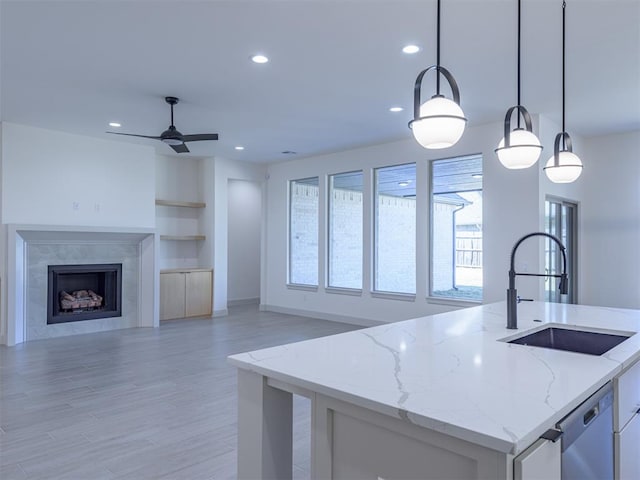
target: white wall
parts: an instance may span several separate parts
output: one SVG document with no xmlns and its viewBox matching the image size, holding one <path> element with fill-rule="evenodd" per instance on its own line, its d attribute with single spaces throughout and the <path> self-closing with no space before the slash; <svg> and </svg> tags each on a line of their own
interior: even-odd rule
<svg viewBox="0 0 640 480">
<path fill-rule="evenodd" d="M 631 133 L 596 137 L 587 139 L 582 158 L 584 165 L 582 182 L 588 194 L 584 196 L 582 204 L 582 256 L 584 260 L 580 303 L 640 309 L 640 130 Z"/>
<path fill-rule="evenodd" d="M 211 228 L 214 232 L 213 253 L 214 279 L 214 315 L 222 315 L 227 313 L 228 250 L 228 185 L 230 179 L 264 182 L 267 167 L 255 164 L 227 160 L 223 158 L 216 158 L 204 163 L 206 178 L 214 178 L 214 187 L 209 193 L 213 196 L 214 211 L 213 216 L 207 214 L 206 222 L 212 222 Z M 266 212 L 262 219 L 263 225 L 267 217 Z M 261 261 L 261 271 L 264 271 L 264 263 Z M 265 258 L 262 250 L 260 258 Z"/>
<path fill-rule="evenodd" d="M 155 155 L 151 147 L 98 139 L 13 124 L 4 122 L 3 127 L 2 223 L 57 225 L 155 227 L 154 201 L 155 195 Z"/>
<path fill-rule="evenodd" d="M 514 243 L 520 236 L 539 229 L 539 177 L 536 169 L 513 171 L 505 169 L 498 161 L 494 152 L 502 133 L 502 125 L 497 123 L 467 129 L 461 141 L 455 147 L 442 151 L 430 151 L 424 149 L 411 139 L 273 165 L 269 167 L 267 211 L 268 215 L 266 267 L 266 280 L 261 301 L 264 309 L 298 311 L 335 319 L 347 317 L 355 321 L 362 320 L 392 321 L 445 311 L 460 306 L 440 300 L 427 300 L 428 284 L 428 184 L 428 160 L 479 153 L 483 154 L 484 186 L 483 210 L 484 222 L 484 303 L 503 300 L 506 294 L 509 253 Z M 287 289 L 287 181 L 319 175 L 323 186 L 325 175 L 362 169 L 365 173 L 364 204 L 370 206 L 372 195 L 372 168 L 411 162 L 417 162 L 417 186 L 416 199 L 418 206 L 417 233 L 417 292 L 415 301 L 376 298 L 370 294 L 372 246 L 369 239 L 373 224 L 371 210 L 365 207 L 364 224 L 364 290 L 361 296 L 344 295 L 326 292 L 324 286 L 326 267 L 326 221 L 320 221 L 320 285 L 317 292 Z M 530 272 L 539 261 L 539 252 L 533 246 L 518 253 L 517 268 L 527 264 Z M 522 282 L 522 296 L 537 297 L 538 282 Z M 326 203 L 321 189 L 320 219 L 326 218 Z"/>
<path fill-rule="evenodd" d="M 640 308 L 640 161 L 640 132 L 588 139 L 572 134 L 574 150 L 584 161 L 583 175 L 573 184 L 554 184 L 547 179 L 542 167 L 553 153 L 553 141 L 560 128 L 545 117 L 534 117 L 534 131 L 540 136 L 544 149 L 537 166 L 524 170 L 506 170 L 497 159 L 494 150 L 502 134 L 502 124 L 491 124 L 469 128 L 455 147 L 442 151 L 429 151 L 421 148 L 411 139 L 273 165 L 269 167 L 267 210 L 268 214 L 266 272 L 262 298 L 263 308 L 318 316 L 322 318 L 361 321 L 392 321 L 456 308 L 460 306 L 427 297 L 429 237 L 428 200 L 428 160 L 479 153 L 483 155 L 484 303 L 504 300 L 508 281 L 509 257 L 514 243 L 524 234 L 544 230 L 544 204 L 547 194 L 578 203 L 578 279 L 578 303 L 633 308 Z M 372 246 L 370 239 L 373 223 L 371 208 L 364 208 L 364 290 L 361 296 L 341 295 L 325 290 L 326 260 L 326 175 L 362 169 L 365 173 L 364 204 L 371 205 L 373 186 L 373 168 L 409 162 L 417 162 L 417 204 L 421 206 L 417 221 L 417 293 L 415 301 L 379 298 L 370 294 Z M 315 291 L 287 288 L 287 181 L 320 176 L 319 288 Z M 544 270 L 543 239 L 522 243 L 516 258 L 516 271 L 534 273 Z M 544 298 L 544 282 L 539 278 L 519 277 L 516 284 L 520 296 L 538 299 Z"/>
<path fill-rule="evenodd" d="M 260 294 L 260 267 L 262 196 L 261 183 L 239 180 L 228 180 L 228 277 L 227 290 L 228 302 L 259 299 Z"/>
<path fill-rule="evenodd" d="M 202 186 L 199 181 L 199 177 L 201 173 L 200 165 L 203 160 L 195 158 L 175 155 L 166 155 L 156 154 L 156 198 L 167 200 L 175 200 L 197 202 L 202 200 Z"/>
</svg>

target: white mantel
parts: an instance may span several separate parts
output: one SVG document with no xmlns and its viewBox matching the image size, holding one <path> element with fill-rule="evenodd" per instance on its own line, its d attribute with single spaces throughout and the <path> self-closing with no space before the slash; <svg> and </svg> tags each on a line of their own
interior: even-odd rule
<svg viewBox="0 0 640 480">
<path fill-rule="evenodd" d="M 134 311 L 130 312 L 127 326 L 148 327 L 157 327 L 159 323 L 157 291 L 159 291 L 156 256 L 158 239 L 153 228 L 32 225 L 8 224 L 7 229 L 7 317 L 1 328 L 6 344 L 11 346 L 28 340 L 27 331 L 29 283 L 29 247 L 48 245 L 54 248 L 69 248 L 73 246 L 99 246 L 107 249 L 116 246 L 134 246 L 136 250 L 133 261 L 137 261 L 137 298 L 132 303 Z M 69 328 L 68 333 L 62 333 L 58 330 L 55 335 L 105 330 L 115 328 L 123 328 L 121 323 L 96 323 L 92 324 L 88 321 L 85 328 Z M 91 258 L 82 258 L 76 263 L 91 263 Z"/>
</svg>

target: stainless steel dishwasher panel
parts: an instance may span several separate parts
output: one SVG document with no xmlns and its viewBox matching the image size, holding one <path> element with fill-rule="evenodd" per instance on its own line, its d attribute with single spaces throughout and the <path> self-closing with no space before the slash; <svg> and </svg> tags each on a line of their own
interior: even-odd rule
<svg viewBox="0 0 640 480">
<path fill-rule="evenodd" d="M 562 480 L 613 480 L 614 476 L 613 411 L 613 391 L 609 382 L 557 425 L 563 433 L 562 440 L 562 453 L 561 462 Z"/>
</svg>

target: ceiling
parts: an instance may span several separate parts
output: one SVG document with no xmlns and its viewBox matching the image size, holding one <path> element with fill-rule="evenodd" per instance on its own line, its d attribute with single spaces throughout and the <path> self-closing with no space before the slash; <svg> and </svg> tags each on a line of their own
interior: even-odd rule
<svg viewBox="0 0 640 480">
<path fill-rule="evenodd" d="M 435 0 L 299 0 L 167 1 L 145 0 L 25 1 L 0 0 L 0 120 L 96 137 L 156 146 L 158 153 L 174 153 L 161 142 L 106 135 L 110 120 L 122 123 L 121 132 L 158 135 L 169 125 L 169 109 L 162 99 L 168 95 L 181 97 L 175 111 L 175 125 L 185 134 L 218 132 L 221 140 L 188 144 L 193 156 L 217 156 L 255 162 L 273 162 L 410 137 L 407 123 L 412 115 L 413 84 L 418 72 L 435 62 Z M 569 0 L 567 10 L 567 130 L 573 134 L 591 136 L 640 129 L 640 0 Z M 447 0 L 442 2 L 442 65 L 451 71 L 460 85 L 462 106 L 470 125 L 502 121 L 507 108 L 515 103 L 516 0 Z M 531 113 L 544 114 L 559 124 L 561 119 L 561 0 L 523 0 L 522 101 Z M 272 60 L 263 66 L 252 63 L 249 58 L 260 51 Z M 411 42 L 423 47 L 416 55 L 402 54 L 401 48 Z M 390 106 L 403 106 L 404 112 L 389 113 Z M 432 78 L 424 82 L 430 93 Z"/>
</svg>

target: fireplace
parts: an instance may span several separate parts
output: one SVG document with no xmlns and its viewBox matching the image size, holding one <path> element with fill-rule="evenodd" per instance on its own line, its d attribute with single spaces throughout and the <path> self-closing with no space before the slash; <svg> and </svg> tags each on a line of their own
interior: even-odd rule
<svg viewBox="0 0 640 480">
<path fill-rule="evenodd" d="M 122 264 L 85 264 L 81 265 L 48 265 L 47 310 L 47 324 L 53 324 L 114 317 L 120 317 L 122 313 Z"/>
</svg>

